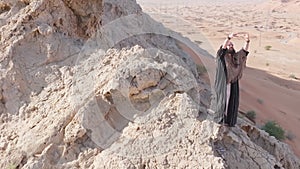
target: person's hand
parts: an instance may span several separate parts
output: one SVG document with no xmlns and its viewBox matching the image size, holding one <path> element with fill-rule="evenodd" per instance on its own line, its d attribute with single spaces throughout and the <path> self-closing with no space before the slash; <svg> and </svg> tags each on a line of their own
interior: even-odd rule
<svg viewBox="0 0 300 169">
<path fill-rule="evenodd" d="M 228 39 L 230 39 L 234 37 L 237 37 L 237 34 L 235 33 L 231 33 L 228 35 Z"/>
<path fill-rule="evenodd" d="M 247 41 L 251 40 L 249 38 L 249 34 L 247 33 L 245 34 L 244 35 L 244 39 Z"/>
<path fill-rule="evenodd" d="M 247 43 L 251 42 L 250 41 L 249 34 L 247 32 L 245 35 L 244 33 L 244 38 Z"/>
</svg>

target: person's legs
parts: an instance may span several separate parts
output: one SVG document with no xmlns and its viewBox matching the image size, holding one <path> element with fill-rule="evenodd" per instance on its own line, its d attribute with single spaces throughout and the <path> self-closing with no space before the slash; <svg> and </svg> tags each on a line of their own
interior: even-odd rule
<svg viewBox="0 0 300 169">
<path fill-rule="evenodd" d="M 227 84 L 227 88 L 226 101 L 226 108 L 224 113 L 226 117 L 227 115 L 228 107 L 230 95 L 231 88 L 231 84 L 229 84 L 231 83 Z"/>
<path fill-rule="evenodd" d="M 234 127 L 237 121 L 238 110 L 239 104 L 239 82 L 237 81 L 233 83 L 231 83 L 231 85 L 230 96 L 228 105 L 227 114 L 227 115 L 225 119 L 225 123 L 232 127 Z"/>
</svg>

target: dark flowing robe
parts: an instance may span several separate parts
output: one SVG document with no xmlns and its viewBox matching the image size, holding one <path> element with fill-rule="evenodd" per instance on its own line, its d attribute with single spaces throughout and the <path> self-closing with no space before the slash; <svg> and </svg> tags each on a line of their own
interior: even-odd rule
<svg viewBox="0 0 300 169">
<path fill-rule="evenodd" d="M 217 53 L 217 67 L 214 86 L 215 91 L 213 91 L 212 105 L 211 109 L 215 112 L 214 117 L 214 121 L 219 123 L 223 121 L 230 126 L 234 126 L 236 124 L 239 104 L 239 80 L 242 76 L 243 71 L 246 65 L 247 56 L 249 52 L 242 49 L 237 52 L 232 56 L 227 50 L 221 47 Z M 231 86 L 230 90 L 230 94 L 227 111 L 227 116 L 224 115 L 225 110 L 226 112 L 227 85 L 229 82 Z"/>
<path fill-rule="evenodd" d="M 224 55 L 225 56 L 227 49 L 223 49 L 222 47 L 217 51 L 216 64 L 217 64 L 215 77 L 214 88 L 212 96 L 213 97 L 212 100 L 211 109 L 212 109 L 214 113 L 213 116 L 213 120 L 218 123 L 220 123 L 223 119 L 224 113 L 226 109 L 226 92 L 227 88 L 226 84 L 227 78 L 227 73 L 225 59 Z"/>
</svg>

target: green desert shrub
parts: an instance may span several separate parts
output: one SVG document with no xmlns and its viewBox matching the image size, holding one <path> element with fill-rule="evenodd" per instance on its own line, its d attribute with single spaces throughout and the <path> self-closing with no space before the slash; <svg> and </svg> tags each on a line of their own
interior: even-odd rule
<svg viewBox="0 0 300 169">
<path fill-rule="evenodd" d="M 284 140 L 285 138 L 285 132 L 280 125 L 279 125 L 274 121 L 269 121 L 267 122 L 266 122 L 262 128 L 262 130 L 266 131 L 268 133 L 272 136 L 273 136 L 279 140 Z"/>
</svg>

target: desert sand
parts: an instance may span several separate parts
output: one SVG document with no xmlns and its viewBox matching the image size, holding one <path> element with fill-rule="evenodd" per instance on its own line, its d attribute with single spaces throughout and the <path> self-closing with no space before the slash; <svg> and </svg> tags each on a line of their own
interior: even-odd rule
<svg viewBox="0 0 300 169">
<path fill-rule="evenodd" d="M 247 68 L 240 83 L 241 98 L 240 99 L 240 111 L 247 112 L 252 110 L 256 112 L 256 125 L 261 126 L 266 122 L 270 120 L 276 121 L 286 132 L 290 139 L 283 140 L 291 146 L 296 155 L 300 156 L 300 133 L 299 129 L 300 119 L 299 109 L 300 97 L 300 54 L 298 47 L 300 44 L 300 0 L 283 1 L 277 0 L 257 0 L 249 2 L 240 0 L 216 1 L 217 2 L 189 0 L 190 1 L 175 0 L 169 1 L 147 0 L 137 0 L 145 12 L 171 29 L 178 32 L 194 41 L 202 48 L 207 50 L 213 57 L 228 34 L 232 32 L 249 32 L 251 41 L 250 44 L 250 52 L 247 62 Z M 236 38 L 232 40 L 236 49 L 240 49 L 245 41 L 241 38 Z"/>
</svg>

